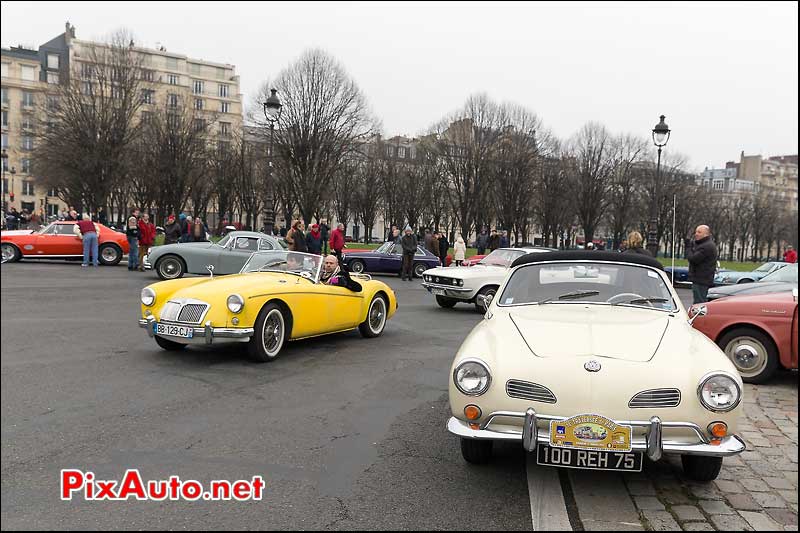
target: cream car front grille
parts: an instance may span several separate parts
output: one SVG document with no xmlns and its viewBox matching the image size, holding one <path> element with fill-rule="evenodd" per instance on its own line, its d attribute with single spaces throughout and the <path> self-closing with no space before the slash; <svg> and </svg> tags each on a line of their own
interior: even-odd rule
<svg viewBox="0 0 800 533">
<path fill-rule="evenodd" d="M 669 408 L 679 406 L 681 399 L 681 393 L 679 389 L 671 388 L 665 388 L 663 389 L 652 389 L 643 391 L 638 393 L 632 397 L 628 404 L 629 408 Z"/>
<path fill-rule="evenodd" d="M 506 392 L 509 397 L 534 401 L 545 403 L 556 403 L 556 397 L 548 388 L 538 384 L 525 381 L 511 379 L 506 384 Z"/>
</svg>

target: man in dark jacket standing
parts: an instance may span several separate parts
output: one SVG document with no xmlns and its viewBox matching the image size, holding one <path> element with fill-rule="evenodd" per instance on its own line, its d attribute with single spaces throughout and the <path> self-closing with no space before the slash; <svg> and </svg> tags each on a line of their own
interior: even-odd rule
<svg viewBox="0 0 800 533">
<path fill-rule="evenodd" d="M 416 237 L 412 232 L 411 227 L 407 225 L 405 228 L 403 237 L 399 240 L 403 251 L 402 275 L 401 276 L 402 280 L 408 279 L 408 281 L 413 281 L 413 261 L 417 250 L 418 242 Z"/>
<path fill-rule="evenodd" d="M 323 255 L 328 255 L 328 251 L 330 232 L 330 228 L 327 222 L 327 219 L 323 219 L 320 221 L 319 228 L 323 242 L 322 245 L 322 251 Z"/>
<path fill-rule="evenodd" d="M 489 241 L 489 237 L 486 231 L 485 226 L 478 235 L 476 241 L 477 255 L 484 255 Z"/>
<path fill-rule="evenodd" d="M 692 282 L 693 300 L 694 304 L 707 302 L 707 294 L 709 289 L 713 284 L 718 256 L 718 250 L 711 236 L 710 228 L 706 225 L 701 225 L 696 228 L 693 245 L 687 255 L 689 266 L 688 280 Z"/>
<path fill-rule="evenodd" d="M 488 246 L 490 253 L 496 249 L 500 248 L 500 237 L 496 229 L 493 229 L 489 238 Z"/>
<path fill-rule="evenodd" d="M 439 258 L 440 256 L 442 266 L 446 266 L 446 259 L 448 251 L 450 245 L 444 233 L 440 233 L 439 240 Z"/>
</svg>

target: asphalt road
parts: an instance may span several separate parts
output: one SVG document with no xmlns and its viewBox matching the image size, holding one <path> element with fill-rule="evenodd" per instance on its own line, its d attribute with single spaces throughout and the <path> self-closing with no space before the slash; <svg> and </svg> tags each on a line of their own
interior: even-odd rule
<svg viewBox="0 0 800 533">
<path fill-rule="evenodd" d="M 448 367 L 463 338 L 482 318 L 470 305 L 442 310 L 420 286 L 391 277 L 380 278 L 396 289 L 401 307 L 381 338 L 364 339 L 354 332 L 290 343 L 280 358 L 271 364 L 251 363 L 242 347 L 194 347 L 179 353 L 164 352 L 137 326 L 139 289 L 155 280 L 153 273 L 129 273 L 123 266 L 82 269 L 78 264 L 19 263 L 1 266 L 2 427 L 2 529 L 292 529 L 531 529 L 531 513 L 524 455 L 519 446 L 497 446 L 491 469 L 468 466 L 461 458 L 458 440 L 446 432 Z M 95 472 L 96 479 L 120 479 L 128 468 L 138 468 L 144 479 L 165 479 L 172 475 L 200 481 L 249 479 L 259 473 L 267 481 L 264 500 L 243 502 L 144 502 L 62 501 L 59 497 L 59 472 L 66 467 Z"/>
</svg>

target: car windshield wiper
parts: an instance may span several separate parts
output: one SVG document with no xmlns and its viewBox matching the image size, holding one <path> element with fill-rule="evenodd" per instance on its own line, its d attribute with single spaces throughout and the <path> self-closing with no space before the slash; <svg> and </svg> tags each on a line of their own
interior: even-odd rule
<svg viewBox="0 0 800 533">
<path fill-rule="evenodd" d="M 588 290 L 586 291 L 579 291 L 562 294 L 562 295 L 555 297 L 548 298 L 538 303 L 539 305 L 551 302 L 558 300 L 568 300 L 577 299 L 586 296 L 594 296 L 599 294 L 599 291 L 593 290 Z"/>
<path fill-rule="evenodd" d="M 655 297 L 648 297 L 644 298 L 638 298 L 626 301 L 614 303 L 613 305 L 633 304 L 654 303 L 665 303 L 669 301 L 669 300 L 665 298 Z"/>
</svg>

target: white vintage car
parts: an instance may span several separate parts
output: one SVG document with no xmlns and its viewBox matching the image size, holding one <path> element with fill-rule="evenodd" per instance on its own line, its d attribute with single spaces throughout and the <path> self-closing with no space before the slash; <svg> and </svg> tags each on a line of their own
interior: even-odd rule
<svg viewBox="0 0 800 533">
<path fill-rule="evenodd" d="M 739 374 L 723 352 L 703 334 L 691 327 L 689 317 L 659 263 L 650 257 L 597 251 L 578 251 L 526 255 L 516 260 L 494 299 L 486 305 L 486 316 L 463 342 L 452 364 L 449 397 L 452 415 L 447 430 L 461 438 L 462 456 L 470 463 L 487 463 L 495 440 L 520 442 L 526 451 L 535 453 L 537 464 L 577 468 L 640 472 L 644 455 L 655 462 L 665 454 L 680 454 L 686 477 L 705 481 L 717 478 L 724 457 L 744 452 L 745 444 L 735 433 L 742 403 L 743 386 Z"/>
<path fill-rule="evenodd" d="M 472 267 L 442 267 L 430 269 L 424 272 L 422 286 L 435 296 L 439 306 L 446 308 L 452 308 L 457 303 L 474 303 L 479 311 L 484 310 L 478 302 L 478 297 L 492 299 L 504 279 L 512 262 L 522 256 L 532 253 L 554 251 L 554 249 L 541 247 L 529 247 L 525 248 L 500 248 L 493 251 Z"/>
</svg>

